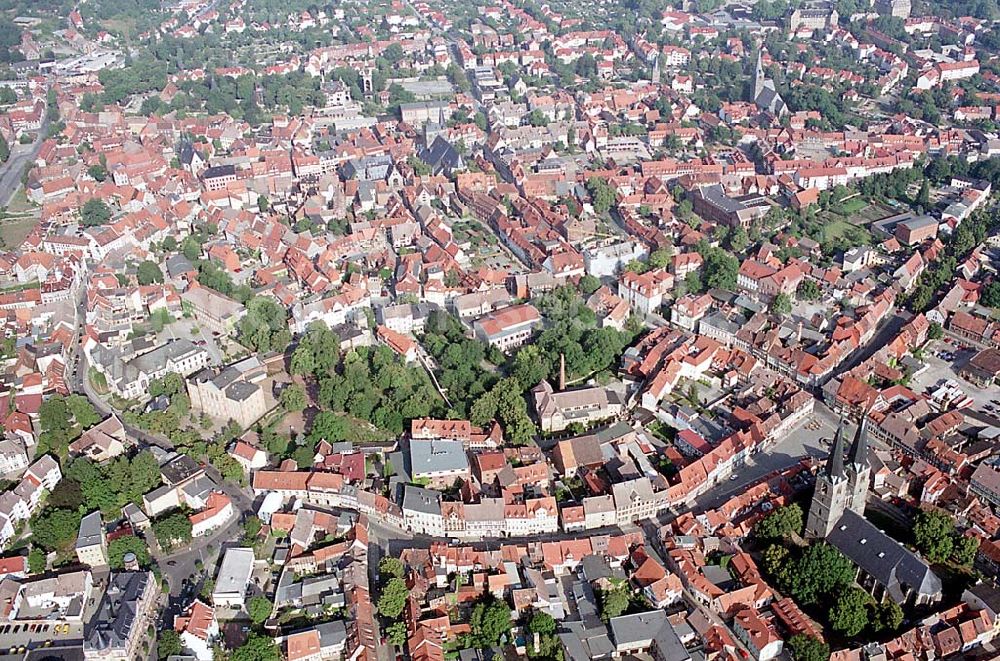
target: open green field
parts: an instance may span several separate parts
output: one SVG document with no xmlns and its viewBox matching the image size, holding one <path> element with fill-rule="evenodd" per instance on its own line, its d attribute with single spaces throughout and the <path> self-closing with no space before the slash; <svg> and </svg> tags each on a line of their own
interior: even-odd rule
<svg viewBox="0 0 1000 661">
<path fill-rule="evenodd" d="M 37 218 L 30 216 L 23 217 L 0 219 L 0 238 L 6 248 L 13 248 L 20 245 L 35 226 L 37 222 Z"/>
</svg>

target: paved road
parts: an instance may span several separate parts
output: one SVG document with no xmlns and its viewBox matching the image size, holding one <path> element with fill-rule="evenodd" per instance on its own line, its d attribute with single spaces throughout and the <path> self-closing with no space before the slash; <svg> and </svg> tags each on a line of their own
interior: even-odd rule
<svg viewBox="0 0 1000 661">
<path fill-rule="evenodd" d="M 43 119 L 41 130 L 37 133 L 35 141 L 30 145 L 11 145 L 11 155 L 7 162 L 0 166 L 0 206 L 7 206 L 14 194 L 21 185 L 21 181 L 25 166 L 36 158 L 39 152 L 49 125 L 48 113 Z"/>
<path fill-rule="evenodd" d="M 76 376 L 72 380 L 72 390 L 84 393 L 95 407 L 105 416 L 115 412 L 112 406 L 101 397 L 92 386 L 87 375 L 89 365 L 85 356 L 79 355 L 79 364 L 76 371 Z M 156 446 L 168 451 L 174 451 L 174 445 L 167 439 L 150 433 L 135 427 L 122 420 L 123 427 L 130 436 L 140 441 L 140 445 Z"/>
<path fill-rule="evenodd" d="M 830 378 L 847 372 L 869 358 L 879 349 L 887 345 L 891 340 L 897 336 L 902 327 L 912 316 L 904 311 L 897 310 L 894 315 L 881 325 L 867 344 L 857 350 L 833 372 Z"/>
<path fill-rule="evenodd" d="M 206 475 L 213 480 L 219 489 L 232 499 L 235 512 L 233 518 L 224 526 L 207 535 L 196 538 L 186 547 L 170 554 L 154 553 L 163 575 L 168 579 L 171 597 L 180 594 L 183 581 L 197 572 L 196 563 L 200 561 L 207 567 L 211 568 L 210 556 L 219 551 L 226 543 L 235 541 L 242 535 L 244 514 L 251 516 L 253 499 L 248 491 L 229 481 L 225 481 L 214 467 L 208 464 L 205 468 Z"/>
</svg>

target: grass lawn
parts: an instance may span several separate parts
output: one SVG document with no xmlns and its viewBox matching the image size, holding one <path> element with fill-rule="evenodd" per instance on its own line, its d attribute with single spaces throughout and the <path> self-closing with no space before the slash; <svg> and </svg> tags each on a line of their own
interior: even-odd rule
<svg viewBox="0 0 1000 661">
<path fill-rule="evenodd" d="M 38 222 L 37 218 L 29 216 L 20 218 L 9 218 L 0 222 L 0 237 L 7 248 L 13 248 L 20 245 L 34 228 Z"/>
<path fill-rule="evenodd" d="M 852 215 L 856 214 L 865 208 L 867 204 L 861 196 L 857 196 L 850 199 L 843 203 L 842 210 L 842 215 Z"/>
<path fill-rule="evenodd" d="M 13 195 L 7 208 L 8 213 L 13 214 L 20 214 L 38 209 L 38 207 L 28 200 L 26 196 L 26 191 L 22 185 Z"/>
<path fill-rule="evenodd" d="M 837 239 L 845 235 L 849 230 L 853 229 L 862 231 L 868 236 L 870 241 L 870 234 L 863 228 L 853 224 L 844 218 L 835 214 L 824 214 L 826 221 L 823 226 L 823 235 L 825 240 L 832 240 Z"/>
</svg>

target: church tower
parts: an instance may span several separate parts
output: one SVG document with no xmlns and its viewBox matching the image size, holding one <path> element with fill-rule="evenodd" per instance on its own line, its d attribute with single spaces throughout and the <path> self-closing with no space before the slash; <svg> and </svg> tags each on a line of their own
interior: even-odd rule
<svg viewBox="0 0 1000 661">
<path fill-rule="evenodd" d="M 654 62 L 651 75 L 652 83 L 658 86 L 661 82 L 660 57 L 659 54 L 654 55 Z"/>
<path fill-rule="evenodd" d="M 817 474 L 815 488 L 808 514 L 805 532 L 806 537 L 822 539 L 826 538 L 845 511 L 853 501 L 854 495 L 853 484 L 844 465 L 845 443 L 844 420 L 840 421 L 825 468 Z"/>
<path fill-rule="evenodd" d="M 863 517 L 865 508 L 871 468 L 868 453 L 868 446 L 867 415 L 864 415 L 857 430 L 848 455 L 848 464 L 847 468 L 848 478 L 851 485 L 851 501 L 848 508 Z"/>
<path fill-rule="evenodd" d="M 762 60 L 763 49 L 758 50 L 758 57 L 756 63 L 753 82 L 753 91 L 751 101 L 756 103 L 764 89 L 766 80 Z"/>
</svg>

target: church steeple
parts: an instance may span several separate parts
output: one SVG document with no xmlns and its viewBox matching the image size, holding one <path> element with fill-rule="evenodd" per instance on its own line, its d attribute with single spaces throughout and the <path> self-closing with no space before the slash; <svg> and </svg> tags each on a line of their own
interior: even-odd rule
<svg viewBox="0 0 1000 661">
<path fill-rule="evenodd" d="M 848 508 L 863 517 L 865 509 L 871 469 L 869 461 L 868 444 L 868 421 L 867 414 L 864 414 L 856 432 L 848 457 L 849 464 L 848 473 L 848 479 L 851 486 L 851 494 Z"/>
<path fill-rule="evenodd" d="M 764 88 L 766 79 L 765 77 L 762 60 L 763 48 L 758 51 L 758 55 L 755 68 L 753 84 L 753 96 L 752 101 L 756 102 Z"/>
<path fill-rule="evenodd" d="M 849 470 L 845 468 L 845 420 L 841 418 L 832 443 L 831 451 L 824 470 L 818 472 L 812 500 L 808 514 L 805 533 L 808 538 L 823 539 L 828 536 L 846 509 L 851 507 L 855 499 L 854 479 L 858 472 L 852 464 Z"/>
<path fill-rule="evenodd" d="M 844 451 L 845 447 L 844 438 L 844 421 L 841 417 L 832 445 L 831 452 L 826 465 L 826 474 L 833 479 L 842 479 L 846 476 L 844 468 Z"/>
<path fill-rule="evenodd" d="M 867 414 L 862 419 L 861 423 L 858 427 L 849 452 L 848 459 L 850 464 L 857 467 L 868 466 L 867 420 Z"/>
</svg>

